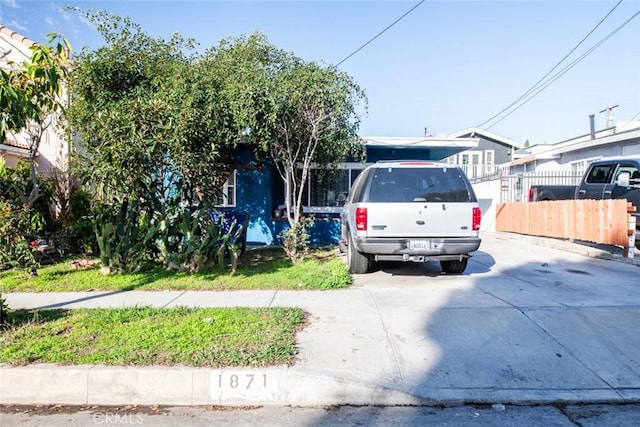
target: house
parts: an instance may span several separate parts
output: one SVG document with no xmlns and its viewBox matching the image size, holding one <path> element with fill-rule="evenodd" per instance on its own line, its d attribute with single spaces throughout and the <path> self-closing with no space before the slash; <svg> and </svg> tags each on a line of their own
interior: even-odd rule
<svg viewBox="0 0 640 427">
<path fill-rule="evenodd" d="M 508 163 L 514 160 L 517 151 L 523 149 L 523 144 L 478 128 L 468 128 L 449 135 L 450 138 L 475 138 L 479 141 L 477 147 L 460 152 L 446 158 L 446 162 L 453 164 L 457 164 L 461 166 L 469 178 L 474 178 L 492 174 L 496 172 L 500 165 Z"/>
<path fill-rule="evenodd" d="M 509 168 L 510 174 L 537 172 L 571 172 L 576 175 L 581 175 L 590 162 L 609 157 L 619 157 L 640 156 L 640 121 L 620 121 L 613 127 L 608 128 L 549 145 L 538 145 L 528 149 L 528 155 L 510 163 Z"/>
<path fill-rule="evenodd" d="M 478 144 L 478 139 L 467 137 L 437 137 L 415 138 L 373 137 L 362 138 L 366 151 L 366 163 L 347 161 L 340 164 L 336 170 L 321 175 L 310 169 L 303 211 L 314 217 L 314 224 L 310 231 L 312 245 L 336 245 L 339 234 L 339 215 L 343 203 L 351 185 L 359 173 L 367 166 L 380 160 L 390 160 L 413 159 L 439 161 L 465 150 L 473 150 Z M 224 185 L 222 202 L 219 207 L 223 210 L 246 213 L 250 215 L 247 237 L 248 244 L 259 245 L 279 244 L 278 235 L 288 227 L 288 221 L 281 211 L 285 196 L 285 183 L 274 167 L 267 167 L 262 171 L 241 169 L 234 171 Z"/>
<path fill-rule="evenodd" d="M 13 167 L 21 160 L 29 160 L 30 146 L 33 136 L 37 134 L 40 138 L 40 145 L 35 157 L 38 172 L 44 176 L 51 176 L 59 170 L 65 170 L 70 146 L 57 128 L 57 116 L 52 116 L 47 119 L 43 130 L 37 126 L 30 126 L 26 131 L 16 132 L 9 132 L 0 143 L 0 154 L 5 160 L 7 167 Z M 4 26 L 0 25 L 0 67 L 6 70 L 31 59 L 31 52 L 30 48 L 36 43 Z"/>
</svg>

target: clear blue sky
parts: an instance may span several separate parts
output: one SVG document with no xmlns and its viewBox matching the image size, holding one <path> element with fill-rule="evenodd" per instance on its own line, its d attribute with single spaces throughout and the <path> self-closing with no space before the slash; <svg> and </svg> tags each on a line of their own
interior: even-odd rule
<svg viewBox="0 0 640 427">
<path fill-rule="evenodd" d="M 423 136 L 425 126 L 432 135 L 448 134 L 483 123 L 521 96 L 564 57 L 609 13 L 619 0 L 525 1 L 468 1 L 442 0 L 424 2 L 374 41 L 338 67 L 353 77 L 366 92 L 369 100 L 369 114 L 363 118 L 360 133 L 364 136 Z M 150 35 L 168 38 L 175 32 L 196 39 L 204 49 L 217 44 L 220 39 L 261 31 L 270 42 L 309 61 L 337 64 L 416 5 L 420 1 L 46 1 L 0 0 L 0 23 L 38 42 L 47 43 L 46 34 L 55 30 L 65 36 L 77 51 L 85 45 L 96 49 L 102 42 L 95 30 L 75 13 L 59 11 L 62 6 L 72 5 L 87 9 L 104 10 L 130 18 L 141 25 Z M 596 114 L 596 129 L 605 128 L 605 115 L 599 111 L 615 104 L 614 121 L 640 119 L 640 16 L 637 16 L 595 50 L 522 107 L 487 130 L 522 143 L 528 139 L 531 144 L 554 143 L 590 132 L 588 114 Z M 606 37 L 640 10 L 640 0 L 625 0 L 554 73 L 560 71 Z"/>
</svg>

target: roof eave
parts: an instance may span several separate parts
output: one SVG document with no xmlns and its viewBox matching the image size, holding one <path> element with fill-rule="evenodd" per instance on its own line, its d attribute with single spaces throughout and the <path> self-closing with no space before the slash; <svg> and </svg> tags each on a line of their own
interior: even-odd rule
<svg viewBox="0 0 640 427">
<path fill-rule="evenodd" d="M 473 128 L 469 128 L 453 133 L 448 136 L 453 137 L 458 137 L 469 134 L 471 135 L 476 134 L 482 135 L 486 137 L 494 140 L 509 146 L 512 146 L 518 148 L 524 148 L 524 144 L 515 141 L 481 129 L 474 127 Z"/>
<path fill-rule="evenodd" d="M 473 148 L 478 146 L 479 138 L 463 138 L 441 137 L 412 138 L 402 137 L 362 137 L 362 139 L 367 146 L 383 146 L 394 147 L 417 148 L 442 147 Z"/>
</svg>

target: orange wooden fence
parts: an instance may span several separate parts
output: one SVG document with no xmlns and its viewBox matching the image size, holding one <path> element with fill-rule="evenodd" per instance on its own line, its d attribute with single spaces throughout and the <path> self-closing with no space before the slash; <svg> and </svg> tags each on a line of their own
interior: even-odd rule
<svg viewBox="0 0 640 427">
<path fill-rule="evenodd" d="M 587 241 L 602 244 L 608 244 L 626 247 L 629 241 L 628 225 L 631 212 L 636 210 L 625 198 L 616 200 L 574 200 L 512 203 L 498 204 L 496 210 L 496 231 L 502 231 L 541 236 Z"/>
</svg>

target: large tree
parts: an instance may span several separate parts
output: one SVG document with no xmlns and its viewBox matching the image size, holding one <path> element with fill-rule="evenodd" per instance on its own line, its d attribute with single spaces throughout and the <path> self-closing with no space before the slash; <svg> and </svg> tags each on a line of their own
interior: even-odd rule
<svg viewBox="0 0 640 427">
<path fill-rule="evenodd" d="M 325 172 L 348 158 L 361 159 L 364 155 L 364 146 L 358 137 L 359 121 L 359 106 L 366 110 L 366 98 L 364 93 L 351 77 L 333 67 L 303 61 L 295 57 L 290 57 L 273 81 L 274 93 L 274 138 L 269 144 L 269 153 L 286 185 L 285 200 L 290 226 L 285 247 L 294 261 L 299 255 L 299 249 L 304 248 L 306 235 L 302 210 L 304 202 L 303 197 L 311 167 Z"/>
<path fill-rule="evenodd" d="M 260 168 L 265 149 L 265 129 L 271 106 L 266 96 L 267 73 L 279 53 L 261 36 L 224 40 L 201 55 L 194 53 L 195 42 L 175 34 L 169 41 L 151 38 L 141 27 L 127 19 L 101 12 L 95 13 L 84 12 L 106 39 L 105 46 L 95 51 L 83 50 L 76 60 L 71 82 L 75 100 L 68 114 L 70 129 L 80 135 L 85 153 L 83 165 L 90 174 L 89 181 L 104 186 L 108 194 L 130 194 L 139 198 L 146 194 L 157 193 L 164 197 L 178 189 L 182 199 L 190 203 L 214 200 L 221 185 L 235 168 L 243 167 Z M 239 143 L 250 148 L 256 160 L 249 164 L 240 162 L 236 155 Z"/>
<path fill-rule="evenodd" d="M 257 33 L 247 37 L 231 38 L 223 40 L 192 61 L 189 71 L 182 74 L 190 76 L 189 82 L 181 80 L 182 84 L 188 84 L 188 96 L 173 100 L 186 113 L 183 132 L 184 139 L 178 147 L 182 170 L 185 176 L 195 182 L 202 182 L 205 176 L 211 177 L 211 169 L 214 164 L 217 173 L 206 189 L 210 195 L 219 187 L 234 169 L 246 168 L 262 170 L 268 143 L 272 137 L 270 117 L 273 113 L 273 100 L 270 96 L 269 85 L 284 53 L 268 43 L 263 35 Z M 239 145 L 248 150 L 249 158 L 239 158 Z"/>
<path fill-rule="evenodd" d="M 185 89 L 183 85 L 172 85 L 172 78 L 189 70 L 186 53 L 192 45 L 177 35 L 168 41 L 150 38 L 138 25 L 126 19 L 100 12 L 95 14 L 86 12 L 87 18 L 93 22 L 105 40 L 105 45 L 95 51 L 83 49 L 75 60 L 69 83 L 74 98 L 66 116 L 70 131 L 79 136 L 82 156 L 82 169 L 87 173 L 86 180 L 102 189 L 107 196 L 125 195 L 146 201 L 153 195 L 163 199 L 169 195 L 168 189 L 174 186 L 180 177 L 175 172 L 175 161 L 169 156 L 170 148 L 180 141 L 180 113 L 171 100 L 180 98 Z"/>
</svg>

